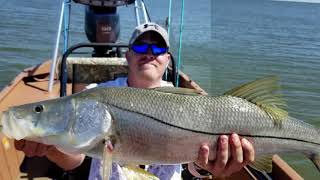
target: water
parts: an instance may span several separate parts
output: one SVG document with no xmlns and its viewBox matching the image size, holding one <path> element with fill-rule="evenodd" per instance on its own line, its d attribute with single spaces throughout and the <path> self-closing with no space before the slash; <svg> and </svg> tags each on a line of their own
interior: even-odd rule
<svg viewBox="0 0 320 180">
<path fill-rule="evenodd" d="M 288 109 L 290 114 L 320 127 L 320 14 L 320 4 L 275 1 L 267 0 L 200 0 L 196 1 L 186 0 L 185 5 L 186 12 L 184 20 L 182 59 L 182 69 L 212 95 L 218 95 L 231 88 L 244 82 L 268 75 L 278 75 L 281 79 L 284 94 L 289 106 Z M 39 63 L 51 57 L 55 39 L 59 16 L 60 0 L 45 1 L 41 0 L 31 0 L 27 1 L 15 0 L 0 0 L 0 88 L 2 88 L 14 78 L 22 69 Z M 320 174 L 304 156 L 298 155 L 283 156 L 305 179 L 318 179 Z M 87 41 L 83 30 L 83 9 L 82 5 L 75 5 L 72 10 L 73 15 L 71 21 L 71 43 Z M 119 8 L 122 29 L 120 41 L 127 42 L 135 24 L 133 8 Z M 146 1 L 152 19 L 157 22 L 163 23 L 168 13 L 168 1 L 150 1 Z M 174 1 L 173 23 L 171 37 L 172 49 L 177 55 L 181 1 Z"/>
</svg>

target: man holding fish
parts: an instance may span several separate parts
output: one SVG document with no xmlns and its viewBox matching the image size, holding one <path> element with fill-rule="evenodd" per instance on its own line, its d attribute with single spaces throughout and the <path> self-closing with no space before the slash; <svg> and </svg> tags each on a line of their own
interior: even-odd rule
<svg viewBox="0 0 320 180">
<path fill-rule="evenodd" d="M 96 85 L 99 86 L 127 86 L 137 88 L 154 88 L 168 85 L 169 84 L 161 79 L 170 60 L 170 54 L 168 53 L 169 45 L 168 33 L 159 25 L 152 23 L 147 23 L 141 25 L 136 28 L 129 42 L 129 49 L 126 54 L 129 70 L 127 78 L 117 78 L 116 80 Z M 254 161 L 255 155 L 253 145 L 247 139 L 239 137 L 236 133 L 229 136 L 225 135 L 221 135 L 215 147 L 211 147 L 207 144 L 202 144 L 199 148 L 196 162 L 188 164 L 189 171 L 196 177 L 204 177 L 197 172 L 202 169 L 211 173 L 216 177 L 224 177 L 240 170 L 246 165 Z M 28 157 L 39 156 L 45 156 L 50 160 L 66 171 L 70 171 L 80 166 L 85 159 L 85 155 L 81 154 L 74 155 L 62 152 L 53 146 L 43 144 L 25 140 L 14 141 L 16 149 L 24 152 Z M 181 177 L 181 165 L 150 165 L 147 170 L 161 179 L 173 179 Z M 89 179 L 99 178 L 101 164 L 99 160 L 93 158 L 90 172 Z M 121 167 L 113 163 L 111 179 L 121 179 Z M 214 161 L 209 161 L 210 149 L 216 149 L 216 156 Z"/>
</svg>

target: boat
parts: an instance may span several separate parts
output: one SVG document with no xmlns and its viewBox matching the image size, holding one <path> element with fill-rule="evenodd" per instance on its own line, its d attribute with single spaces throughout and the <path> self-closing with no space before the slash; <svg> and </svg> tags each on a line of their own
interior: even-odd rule
<svg viewBox="0 0 320 180">
<path fill-rule="evenodd" d="M 56 44 L 52 59 L 43 62 L 35 66 L 25 69 L 12 80 L 0 93 L 0 111 L 6 111 L 9 107 L 66 96 L 79 91 L 83 90 L 85 86 L 91 83 L 104 82 L 127 74 L 127 65 L 123 53 L 129 46 L 117 42 L 119 30 L 119 16 L 116 12 L 116 7 L 125 5 L 129 7 L 134 5 L 137 24 L 140 24 L 141 14 L 145 21 L 149 21 L 145 5 L 143 0 L 63 0 L 61 7 L 61 12 Z M 9 140 L 6 146 L 0 144 L 0 179 L 8 180 L 41 178 L 45 177 L 40 172 L 45 171 L 40 159 L 27 163 L 23 153 L 15 150 L 13 140 Z M 249 168 L 245 168 L 241 171 L 225 179 L 304 179 L 283 160 L 277 155 L 273 155 L 273 169 L 271 174 L 260 174 Z M 68 30 L 71 5 L 76 3 L 83 4 L 86 8 L 86 33 L 91 43 L 81 43 L 68 47 Z M 168 75 L 165 80 L 172 82 L 176 86 L 187 88 L 196 89 L 203 94 L 207 94 L 197 83 L 193 81 L 185 74 L 178 70 L 176 63 L 173 59 L 171 64 L 168 68 Z M 63 24 L 64 24 L 64 50 L 62 56 L 58 56 L 59 42 Z M 98 24 L 96 21 L 96 13 L 105 15 Z M 83 48 L 91 48 L 91 52 L 77 52 Z M 186 175 L 183 179 L 190 179 L 191 175 Z M 1 133 L 0 137 L 4 137 Z"/>
</svg>

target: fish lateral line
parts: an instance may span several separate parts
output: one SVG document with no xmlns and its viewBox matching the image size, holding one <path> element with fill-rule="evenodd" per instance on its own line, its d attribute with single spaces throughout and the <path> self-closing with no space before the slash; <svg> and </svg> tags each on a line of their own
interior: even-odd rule
<svg viewBox="0 0 320 180">
<path fill-rule="evenodd" d="M 112 104 L 108 104 L 114 107 L 118 108 L 122 110 L 131 112 L 148 117 L 160 123 L 176 128 L 183 130 L 190 131 L 196 133 L 204 134 L 209 135 L 214 135 L 218 136 L 223 135 L 231 135 L 237 132 L 223 133 L 214 133 L 202 131 L 186 128 L 182 127 L 166 122 L 165 122 L 150 115 L 139 112 L 134 111 Z M 320 143 L 313 142 L 300 139 L 293 138 L 287 137 L 270 136 L 264 135 L 255 135 L 238 133 L 237 134 L 242 137 L 257 138 L 277 139 L 285 140 L 289 140 L 301 142 L 308 143 L 316 145 L 320 145 Z"/>
</svg>

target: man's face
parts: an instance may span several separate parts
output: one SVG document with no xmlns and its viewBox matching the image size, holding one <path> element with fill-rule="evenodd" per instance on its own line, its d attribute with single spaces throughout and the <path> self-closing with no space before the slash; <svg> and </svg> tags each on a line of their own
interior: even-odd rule
<svg viewBox="0 0 320 180">
<path fill-rule="evenodd" d="M 132 73 L 141 79 L 152 80 L 157 80 L 161 79 L 163 75 L 167 65 L 169 62 L 169 56 L 171 56 L 167 53 L 160 55 L 153 55 L 151 50 L 152 49 L 148 48 L 148 52 L 145 54 L 141 54 L 137 53 L 132 50 L 130 50 L 126 53 L 126 57 L 128 62 L 129 69 L 129 73 Z M 161 46 L 163 46 L 163 44 L 159 44 L 159 37 L 158 39 L 150 33 L 146 33 L 136 41 L 140 41 L 136 43 L 138 43 L 155 44 Z"/>
</svg>

